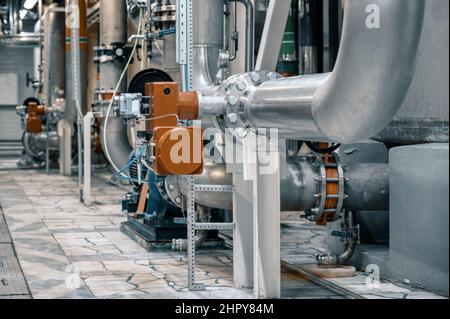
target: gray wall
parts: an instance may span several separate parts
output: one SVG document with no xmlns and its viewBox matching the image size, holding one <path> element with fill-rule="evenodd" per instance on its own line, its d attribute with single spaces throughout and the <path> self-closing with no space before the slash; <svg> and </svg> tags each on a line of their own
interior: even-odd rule
<svg viewBox="0 0 450 319">
<path fill-rule="evenodd" d="M 390 260 L 394 274 L 399 280 L 407 279 L 414 283 L 444 294 L 448 297 L 449 291 L 449 174 L 449 144 L 425 144 L 423 145 L 407 146 L 391 149 L 390 154 Z"/>
<path fill-rule="evenodd" d="M 27 71 L 33 77 L 33 48 L 13 48 L 0 46 L 0 73 L 16 73 L 18 76 L 19 93 L 18 99 L 18 103 L 22 103 L 27 97 L 33 96 L 33 91 L 32 87 L 26 88 L 26 75 Z M 21 139 L 21 133 L 19 117 L 16 114 L 16 105 L 2 105 L 1 101 L 6 99 L 0 99 L 0 141 L 17 141 Z M 0 88 L 0 97 L 8 93 L 7 88 Z"/>
</svg>

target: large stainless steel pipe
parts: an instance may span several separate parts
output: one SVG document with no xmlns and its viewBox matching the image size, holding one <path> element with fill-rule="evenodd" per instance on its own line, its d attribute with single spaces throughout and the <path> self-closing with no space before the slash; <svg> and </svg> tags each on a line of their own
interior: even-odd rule
<svg viewBox="0 0 450 319">
<path fill-rule="evenodd" d="M 345 174 L 346 183 L 344 191 L 348 197 L 344 202 L 344 208 L 348 210 L 356 210 L 375 211 L 388 210 L 389 204 L 389 169 L 388 164 L 368 163 L 362 163 L 360 164 L 353 163 L 346 165 Z M 287 163 L 287 172 L 281 181 L 281 203 L 283 211 L 309 211 L 317 206 L 315 195 L 321 192 L 320 186 L 316 179 L 319 174 L 316 161 L 305 160 L 294 157 L 289 159 Z"/>
<path fill-rule="evenodd" d="M 75 123 L 77 119 L 77 107 L 74 99 L 79 99 L 78 104 L 84 114 L 87 109 L 86 103 L 87 83 L 87 58 L 88 54 L 87 31 L 87 5 L 85 0 L 81 0 L 74 2 L 70 0 L 65 0 L 66 8 L 70 8 L 66 12 L 67 21 L 72 21 L 72 23 L 66 23 L 66 98 L 65 119 L 71 123 Z M 76 93 L 74 86 L 73 61 L 74 56 L 72 50 L 77 48 L 72 44 L 73 40 L 71 29 L 73 27 L 78 32 L 79 38 L 79 52 L 77 55 L 80 67 L 77 72 L 79 77 L 79 86 Z M 76 20 L 78 15 L 79 21 Z M 76 6 L 77 10 L 73 10 Z"/>
<path fill-rule="evenodd" d="M 213 80 L 218 71 L 218 63 L 219 51 L 223 48 L 224 10 L 224 0 L 193 0 L 193 31 L 194 39 L 193 48 L 194 52 L 193 75 L 193 90 L 200 90 L 211 86 L 214 84 Z"/>
<path fill-rule="evenodd" d="M 209 160 L 205 162 L 203 174 L 195 176 L 195 185 L 222 186 L 227 186 L 232 185 L 232 175 L 227 173 L 226 166 L 225 164 L 216 164 Z M 200 191 L 195 194 L 196 203 L 205 207 L 223 209 L 231 210 L 233 205 L 233 198 L 232 193 L 226 192 L 214 192 Z M 187 196 L 189 190 L 186 176 L 178 176 L 178 186 L 183 195 Z"/>
<path fill-rule="evenodd" d="M 100 5 L 100 46 L 108 46 L 114 43 L 127 43 L 127 14 L 125 1 L 121 0 L 101 0 Z M 108 150 L 111 160 L 117 167 L 121 168 L 125 166 L 128 161 L 129 155 L 132 149 L 127 136 L 127 126 L 111 112 L 108 122 L 108 126 L 106 129 L 106 139 L 103 138 L 105 135 L 101 132 L 103 149 L 107 145 Z M 100 64 L 100 80 L 99 89 L 102 91 L 108 91 L 112 92 L 116 86 L 123 71 L 125 64 L 117 61 L 113 61 Z M 122 81 L 118 91 L 120 93 L 126 91 L 126 81 Z M 105 128 L 102 125 L 102 132 Z"/>
<path fill-rule="evenodd" d="M 422 29 L 424 12 L 426 1 L 420 0 L 349 0 L 345 2 L 343 32 L 341 46 L 333 73 L 269 81 L 253 89 L 242 102 L 245 106 L 245 114 L 249 123 L 258 128 L 279 128 L 280 134 L 290 138 L 349 143 L 373 137 L 387 126 L 400 108 L 412 81 Z"/>
<path fill-rule="evenodd" d="M 355 210 L 375 211 L 388 210 L 389 200 L 389 169 L 388 164 L 366 163 L 362 164 L 352 163 L 346 166 L 345 176 L 347 181 L 345 187 L 345 193 L 349 196 L 344 202 L 344 209 Z M 288 159 L 285 173 L 281 179 L 281 211 L 303 211 L 308 212 L 317 206 L 316 194 L 321 193 L 320 184 L 316 177 L 320 175 L 317 161 L 293 157 Z M 204 173 L 195 177 L 196 185 L 221 186 L 227 186 L 232 185 L 232 175 L 227 173 L 225 164 L 218 164 L 208 161 L 205 165 Z M 198 191 L 196 195 L 196 203 L 207 207 L 232 210 L 233 198 L 232 193 Z M 186 177 L 180 176 L 178 180 L 178 187 L 185 197 L 188 192 Z"/>
<path fill-rule="evenodd" d="M 65 92 L 66 84 L 66 74 L 65 66 L 66 62 L 65 49 L 65 16 L 64 7 L 61 7 L 56 4 L 52 4 L 44 10 L 44 53 L 44 79 L 43 83 L 44 87 L 44 92 L 46 99 L 47 105 L 52 106 L 58 97 L 60 97 L 62 92 Z M 36 79 L 39 78 L 39 71 L 37 75 Z"/>
<path fill-rule="evenodd" d="M 100 0 L 100 46 L 108 46 L 114 43 L 127 43 L 127 16 L 126 5 L 123 0 Z M 122 72 L 124 67 L 124 63 L 115 62 L 100 63 L 100 88 L 113 91 Z M 121 86 L 118 92 L 123 92 L 126 88 L 126 81 L 123 81 Z"/>
</svg>

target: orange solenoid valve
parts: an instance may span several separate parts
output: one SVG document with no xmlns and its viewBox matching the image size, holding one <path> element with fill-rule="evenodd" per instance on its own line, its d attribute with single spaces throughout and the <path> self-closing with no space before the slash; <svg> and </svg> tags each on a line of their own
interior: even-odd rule
<svg viewBox="0 0 450 319">
<path fill-rule="evenodd" d="M 42 120 L 44 113 L 45 115 L 45 110 L 44 106 L 41 106 L 36 103 L 30 103 L 27 107 L 26 129 L 28 133 L 33 133 L 37 134 L 42 132 Z"/>
<path fill-rule="evenodd" d="M 146 95 L 152 98 L 152 107 L 151 120 L 147 121 L 146 130 L 153 132 L 154 150 L 155 159 L 154 164 L 155 173 L 162 176 L 173 175 L 197 175 L 203 173 L 203 133 L 201 128 L 178 126 L 178 120 L 196 120 L 198 117 L 198 98 L 196 92 L 179 92 L 177 83 L 163 83 L 148 83 L 146 86 Z"/>
</svg>

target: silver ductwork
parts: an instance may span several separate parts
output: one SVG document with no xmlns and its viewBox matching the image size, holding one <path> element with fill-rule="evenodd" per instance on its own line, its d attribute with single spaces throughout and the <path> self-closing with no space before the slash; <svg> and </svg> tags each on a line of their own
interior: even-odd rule
<svg viewBox="0 0 450 319">
<path fill-rule="evenodd" d="M 127 43 L 127 18 L 126 3 L 121 0 L 101 0 L 100 9 L 100 46 L 108 46 L 114 43 Z M 128 139 L 127 130 L 127 126 L 111 112 L 108 123 L 105 136 L 103 133 L 104 125 L 101 126 L 101 140 L 104 150 L 106 145 L 112 162 L 119 168 L 124 167 L 128 161 L 129 154 L 131 153 L 132 149 Z M 100 80 L 99 91 L 104 92 L 113 92 L 118 82 L 125 65 L 126 64 L 115 61 L 100 63 Z M 126 92 L 126 81 L 123 80 L 118 92 Z M 106 141 L 103 137 L 106 136 Z"/>
<path fill-rule="evenodd" d="M 345 14 L 341 46 L 334 71 L 330 74 L 322 74 L 270 80 L 260 84 L 264 81 L 259 74 L 250 75 L 254 84 L 237 96 L 240 100 L 239 113 L 242 125 L 258 128 L 277 128 L 281 137 L 304 140 L 337 142 L 345 144 L 373 137 L 388 125 L 401 106 L 413 78 L 420 39 L 422 30 L 425 2 L 421 0 L 347 0 L 345 4 Z"/>
<path fill-rule="evenodd" d="M 194 37 L 193 50 L 193 55 L 194 59 L 193 64 L 193 90 L 200 90 L 214 85 L 214 79 L 218 71 L 218 65 L 219 51 L 223 48 L 224 18 L 224 0 L 193 0 L 193 33 Z"/>
<path fill-rule="evenodd" d="M 44 73 L 43 84 L 47 105 L 51 106 L 55 103 L 57 98 L 61 96 L 65 91 L 66 85 L 65 62 L 65 12 L 63 7 L 59 7 L 57 4 L 52 4 L 45 9 L 44 14 Z"/>
<path fill-rule="evenodd" d="M 126 5 L 123 0 L 100 0 L 100 46 L 108 46 L 114 43 L 127 43 L 127 18 Z M 124 67 L 124 63 L 119 63 L 116 61 L 110 62 L 100 63 L 100 89 L 113 91 L 122 72 Z M 121 86 L 118 92 L 124 92 L 126 89 L 126 81 L 123 81 Z"/>
<path fill-rule="evenodd" d="M 389 169 L 387 164 L 371 163 L 347 163 L 345 170 L 345 190 L 346 198 L 343 203 L 344 209 L 359 211 L 359 210 L 374 211 L 388 210 L 389 200 Z M 317 195 L 322 193 L 322 184 L 319 180 L 321 162 L 314 156 L 297 157 L 288 158 L 286 165 L 286 169 L 281 179 L 281 211 L 301 211 L 308 212 L 314 209 L 317 205 L 318 200 Z M 232 174 L 227 173 L 226 164 L 217 164 L 208 159 L 205 164 L 204 173 L 195 177 L 195 184 L 199 185 L 220 187 L 233 185 Z M 206 207 L 231 210 L 233 205 L 233 194 L 229 192 L 219 192 L 197 191 L 195 197 L 196 203 Z M 176 196 L 187 196 L 189 190 L 185 175 L 166 180 L 166 189 L 172 201 L 176 204 Z"/>
</svg>

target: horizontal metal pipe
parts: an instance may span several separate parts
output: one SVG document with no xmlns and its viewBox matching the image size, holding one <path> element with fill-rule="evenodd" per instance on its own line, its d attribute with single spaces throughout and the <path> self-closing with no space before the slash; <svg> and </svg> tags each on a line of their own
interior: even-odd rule
<svg viewBox="0 0 450 319">
<path fill-rule="evenodd" d="M 22 34 L 14 36 L 0 36 L 0 45 L 8 46 L 12 47 L 19 46 L 29 46 L 33 47 L 38 45 L 39 44 L 40 36 L 39 34 L 31 33 L 22 33 Z"/>
<path fill-rule="evenodd" d="M 261 128 L 278 128 L 280 136 L 295 139 L 301 136 L 302 140 L 323 141 L 326 139 L 318 129 L 314 119 L 312 108 L 313 100 L 318 88 L 326 83 L 331 77 L 330 73 L 320 74 L 289 78 L 284 78 L 274 81 L 269 81 L 262 84 L 251 92 L 245 110 L 247 119 L 253 126 Z"/>
<path fill-rule="evenodd" d="M 195 176 L 195 185 L 224 186 L 232 185 L 232 175 L 227 173 L 226 168 L 226 164 L 216 164 L 211 161 L 207 161 L 204 166 L 204 174 Z M 205 207 L 223 209 L 232 210 L 233 197 L 231 192 L 215 192 L 199 191 L 195 193 L 196 203 Z M 187 176 L 178 176 L 178 186 L 183 195 L 187 196 L 189 190 L 187 184 Z"/>
<path fill-rule="evenodd" d="M 292 138 L 349 143 L 373 137 L 388 125 L 401 106 L 413 78 L 417 53 L 422 31 L 425 1 L 421 0 L 347 0 L 345 4 L 345 14 L 341 46 L 334 71 L 329 75 L 319 75 L 269 81 L 251 91 L 246 99 L 241 102 L 245 104 L 245 114 L 249 123 L 258 128 L 280 128 L 288 137 Z"/>
<path fill-rule="evenodd" d="M 375 211 L 388 210 L 389 200 L 389 169 L 388 164 L 369 163 L 357 164 L 351 164 L 345 165 L 345 193 L 349 196 L 344 202 L 344 209 L 355 210 Z M 319 161 L 297 157 L 290 157 L 287 162 L 285 173 L 281 178 L 281 211 L 309 211 L 317 206 L 316 195 L 321 192 L 320 183 L 316 180 L 319 175 Z M 223 186 L 232 185 L 232 175 L 227 173 L 225 164 L 218 164 L 208 161 L 205 166 L 204 173 L 195 177 L 195 184 L 200 185 L 206 185 Z M 210 192 L 202 191 L 196 193 L 196 203 L 211 208 L 232 209 L 232 192 Z M 186 177 L 180 176 L 178 180 L 178 187 L 185 196 L 188 191 Z"/>
</svg>

